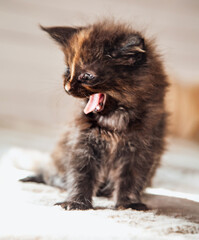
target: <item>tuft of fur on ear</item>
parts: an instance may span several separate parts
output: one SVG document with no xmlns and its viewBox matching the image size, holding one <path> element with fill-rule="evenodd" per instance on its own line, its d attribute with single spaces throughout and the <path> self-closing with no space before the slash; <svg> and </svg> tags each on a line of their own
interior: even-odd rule
<svg viewBox="0 0 199 240">
<path fill-rule="evenodd" d="M 40 24 L 40 28 L 44 31 L 48 33 L 54 40 L 63 46 L 63 45 L 67 45 L 68 40 L 73 36 L 73 34 L 77 33 L 80 29 L 81 28 L 65 27 L 44 27 L 41 25 Z"/>
<path fill-rule="evenodd" d="M 133 65 L 137 62 L 140 62 L 145 54 L 146 52 L 145 48 L 144 39 L 139 36 L 140 35 L 134 34 L 133 34 L 124 39 L 122 39 L 119 43 L 116 48 L 111 51 L 111 57 L 117 61 L 121 62 L 121 61 L 126 65 Z"/>
</svg>

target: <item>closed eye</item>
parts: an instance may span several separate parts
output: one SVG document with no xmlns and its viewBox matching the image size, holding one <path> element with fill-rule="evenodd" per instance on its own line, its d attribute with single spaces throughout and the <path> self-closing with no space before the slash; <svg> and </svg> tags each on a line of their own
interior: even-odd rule
<svg viewBox="0 0 199 240">
<path fill-rule="evenodd" d="M 83 82 L 84 81 L 88 80 L 92 80 L 96 77 L 92 74 L 90 73 L 83 73 L 78 76 L 78 80 Z"/>
</svg>

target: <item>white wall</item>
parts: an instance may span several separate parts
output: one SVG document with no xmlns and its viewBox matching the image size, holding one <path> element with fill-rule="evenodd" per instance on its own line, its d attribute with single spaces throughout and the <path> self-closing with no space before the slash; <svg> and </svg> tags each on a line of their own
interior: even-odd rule
<svg viewBox="0 0 199 240">
<path fill-rule="evenodd" d="M 2 119 L 9 122 L 18 121 L 42 124 L 48 124 L 53 126 L 71 119 L 71 114 L 76 111 L 75 105 L 75 100 L 65 94 L 62 88 L 62 80 L 61 76 L 64 70 L 64 65 L 63 56 L 54 42 L 49 39 L 47 35 L 38 28 L 39 22 L 45 26 L 56 25 L 83 25 L 91 22 L 104 16 L 114 16 L 118 19 L 127 21 L 137 28 L 141 27 L 141 29 L 147 28 L 147 34 L 157 38 L 158 45 L 165 57 L 165 63 L 169 72 L 175 75 L 185 82 L 195 81 L 199 81 L 199 70 L 198 66 L 199 60 L 199 1 L 170 0 L 102 0 L 98 1 L 90 0 L 81 1 L 73 0 L 61 0 L 57 1 L 51 0 L 19 0 L 15 1 L 7 0 L 1 0 L 0 5 L 0 125 Z"/>
</svg>

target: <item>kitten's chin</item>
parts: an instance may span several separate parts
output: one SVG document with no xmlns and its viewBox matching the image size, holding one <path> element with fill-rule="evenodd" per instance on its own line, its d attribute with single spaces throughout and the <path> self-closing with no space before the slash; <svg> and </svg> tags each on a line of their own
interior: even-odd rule
<svg viewBox="0 0 199 240">
<path fill-rule="evenodd" d="M 103 111 L 104 107 L 106 103 L 106 98 L 107 98 L 106 94 L 100 93 L 95 93 L 97 94 L 93 94 L 89 96 L 89 99 L 84 109 L 84 113 L 87 114 L 91 113 L 92 112 L 96 113 L 99 112 Z"/>
</svg>

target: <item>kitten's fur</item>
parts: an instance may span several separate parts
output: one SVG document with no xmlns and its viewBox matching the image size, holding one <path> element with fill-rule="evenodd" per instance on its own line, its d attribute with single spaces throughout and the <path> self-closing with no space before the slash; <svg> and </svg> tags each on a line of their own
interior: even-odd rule
<svg viewBox="0 0 199 240">
<path fill-rule="evenodd" d="M 143 210 L 148 208 L 141 201 L 141 193 L 150 182 L 158 165 L 164 149 L 165 122 L 166 114 L 164 108 L 164 98 L 167 82 L 161 60 L 155 50 L 152 41 L 143 38 L 142 34 L 123 24 L 117 24 L 106 21 L 89 26 L 77 28 L 61 27 L 41 28 L 59 43 L 65 55 L 67 69 L 64 75 L 64 86 L 67 92 L 75 97 L 82 98 L 87 110 L 79 109 L 79 115 L 74 122 L 74 126 L 64 134 L 56 149 L 52 154 L 53 166 L 48 173 L 46 169 L 36 177 L 29 177 L 21 181 L 30 181 L 43 182 L 65 188 L 68 192 L 68 197 L 65 202 L 59 204 L 67 210 L 78 209 L 92 209 L 92 196 L 114 196 L 116 208 L 129 208 Z M 100 111 L 92 110 L 87 104 L 89 96 L 95 93 L 104 93 L 96 96 L 106 98 L 104 109 L 99 106 Z M 93 108 L 93 103 L 90 98 Z"/>
</svg>

